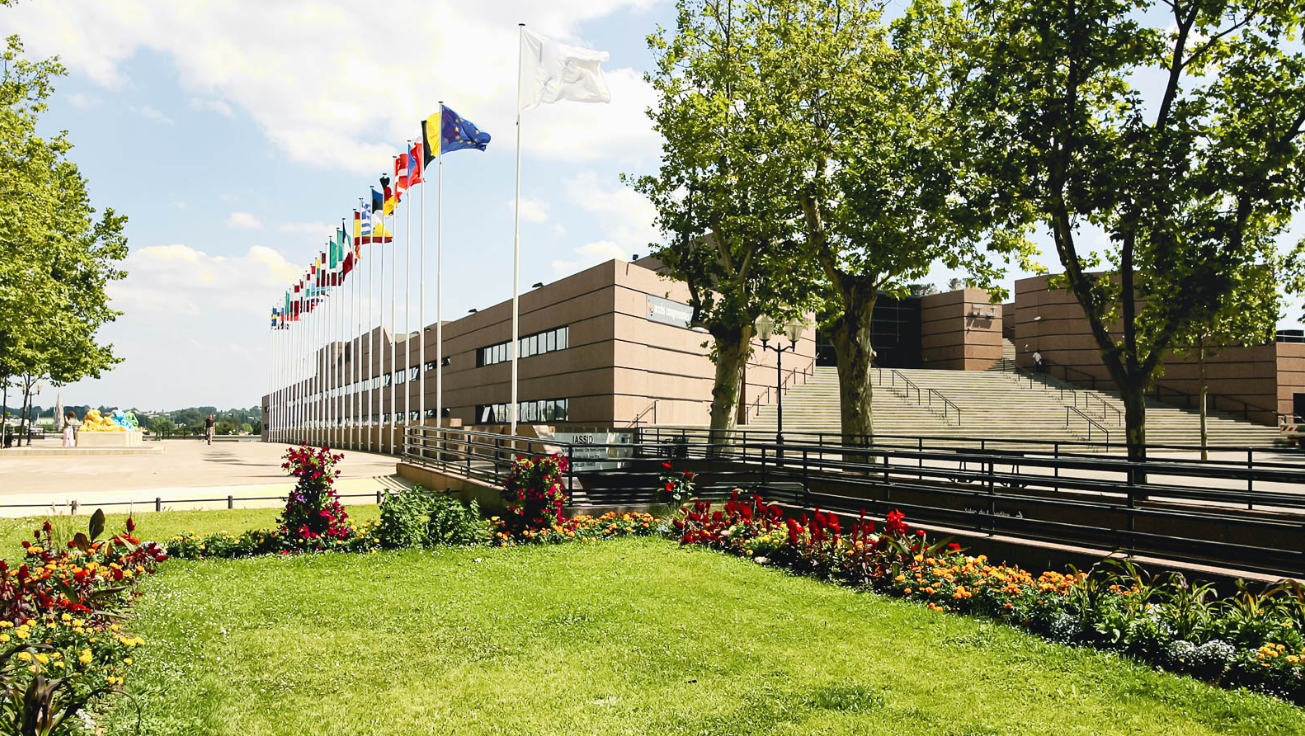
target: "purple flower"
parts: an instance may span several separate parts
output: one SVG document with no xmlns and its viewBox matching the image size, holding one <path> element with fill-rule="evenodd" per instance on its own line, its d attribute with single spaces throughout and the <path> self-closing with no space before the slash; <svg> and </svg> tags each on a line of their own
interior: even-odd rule
<svg viewBox="0 0 1305 736">
<path fill-rule="evenodd" d="M 297 501 L 302 503 L 306 500 L 304 495 L 298 493 L 295 497 Z"/>
</svg>

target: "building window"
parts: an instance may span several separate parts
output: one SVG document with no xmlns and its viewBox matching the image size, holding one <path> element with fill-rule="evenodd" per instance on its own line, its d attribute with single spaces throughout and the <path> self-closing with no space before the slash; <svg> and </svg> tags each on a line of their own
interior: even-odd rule
<svg viewBox="0 0 1305 736">
<path fill-rule="evenodd" d="M 405 383 L 405 372 L 401 370 L 397 371 L 393 374 L 395 385 L 401 385 Z"/>
<path fill-rule="evenodd" d="M 538 422 L 568 421 L 568 399 L 547 399 L 518 402 L 518 420 L 523 423 Z M 476 409 L 475 424 L 506 424 L 511 422 L 508 402 L 485 405 L 478 405 Z"/>
<path fill-rule="evenodd" d="M 436 366 L 436 361 L 428 361 L 425 365 L 425 370 L 429 372 L 435 370 Z"/>
<path fill-rule="evenodd" d="M 522 337 L 519 341 L 519 357 L 523 359 L 544 353 L 567 349 L 569 327 L 564 326 L 555 329 Z M 476 352 L 477 368 L 511 360 L 510 341 L 482 348 Z M 428 364 L 429 370 L 434 364 Z"/>
<path fill-rule="evenodd" d="M 415 366 L 409 369 L 409 373 L 408 380 L 418 380 L 419 376 L 419 368 Z"/>
</svg>

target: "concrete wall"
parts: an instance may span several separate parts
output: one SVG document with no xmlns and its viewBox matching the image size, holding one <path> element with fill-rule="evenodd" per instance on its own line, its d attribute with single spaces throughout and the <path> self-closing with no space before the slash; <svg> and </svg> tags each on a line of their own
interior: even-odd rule
<svg viewBox="0 0 1305 736">
<path fill-rule="evenodd" d="M 1081 385 L 1091 385 L 1088 376 L 1095 377 L 1099 388 L 1113 389 L 1114 385 L 1100 357 L 1100 351 L 1081 307 L 1070 291 L 1048 289 L 1046 275 L 1016 281 L 1015 339 L 1017 363 L 1026 367 L 1034 367 L 1033 353 L 1038 352 L 1054 363 L 1071 368 L 1070 380 Z M 1251 413 L 1250 419 L 1265 424 L 1276 424 L 1275 412 L 1289 411 L 1292 391 L 1305 391 L 1305 382 L 1305 344 L 1274 343 L 1262 346 L 1224 348 L 1205 360 L 1209 393 L 1230 397 L 1265 410 Z M 1159 385 L 1193 395 L 1199 393 L 1199 366 L 1194 356 L 1171 354 L 1165 357 Z M 1217 405 L 1219 410 L 1240 415 L 1240 404 L 1220 401 Z M 1118 338 L 1121 334 L 1116 325 L 1111 334 Z M 1052 369 L 1053 375 L 1063 377 L 1059 369 Z"/>
<path fill-rule="evenodd" d="M 711 335 L 647 319 L 649 295 L 687 304 L 689 292 L 684 284 L 664 279 L 651 267 L 612 260 L 519 295 L 520 337 L 564 326 L 568 328 L 568 348 L 519 359 L 519 400 L 567 399 L 568 421 L 556 423 L 562 428 L 626 427 L 655 402 L 657 424 L 706 425 L 715 367 L 707 357 Z M 510 402 L 511 361 L 477 367 L 479 349 L 511 340 L 511 301 L 504 301 L 443 324 L 443 349 L 449 364 L 443 368 L 444 406 L 465 426 L 475 425 L 477 405 Z M 377 327 L 360 339 L 319 349 L 316 360 L 325 376 L 332 364 L 339 373 L 337 384 L 352 384 L 359 368 L 364 374 L 389 373 L 391 364 L 390 330 Z M 744 377 L 743 403 L 774 401 L 776 379 L 775 352 L 762 350 L 758 340 Z M 785 376 L 813 370 L 816 332 L 809 326 L 794 352 L 784 355 Z M 391 414 L 390 387 L 362 392 L 362 416 Z M 397 336 L 397 366 L 422 366 L 418 333 Z M 395 403 L 401 417 L 408 411 L 419 411 L 418 380 L 394 386 Z M 426 423 L 434 423 L 435 370 L 426 370 Z M 432 323 L 423 332 L 426 364 L 435 362 L 436 330 Z M 345 415 L 352 416 L 359 393 L 347 396 Z M 649 410 L 642 422 L 651 423 L 654 415 Z"/>
<path fill-rule="evenodd" d="M 1002 356 L 1002 306 L 992 304 L 986 290 L 967 288 L 940 294 L 925 296 L 921 301 L 922 363 L 926 369 L 983 370 L 996 363 Z"/>
</svg>

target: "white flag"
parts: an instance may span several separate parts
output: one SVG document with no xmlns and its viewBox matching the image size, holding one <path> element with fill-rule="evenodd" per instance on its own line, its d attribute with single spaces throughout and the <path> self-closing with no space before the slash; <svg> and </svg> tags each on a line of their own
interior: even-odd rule
<svg viewBox="0 0 1305 736">
<path fill-rule="evenodd" d="M 611 98 L 600 64 L 610 58 L 608 53 L 558 44 L 522 28 L 520 58 L 521 82 L 519 96 L 519 110 L 527 110 L 544 103 L 553 103 L 561 100 L 608 103 Z"/>
</svg>

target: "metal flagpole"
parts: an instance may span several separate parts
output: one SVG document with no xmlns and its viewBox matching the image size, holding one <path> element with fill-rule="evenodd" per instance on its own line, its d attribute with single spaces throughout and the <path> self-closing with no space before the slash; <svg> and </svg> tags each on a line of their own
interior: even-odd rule
<svg viewBox="0 0 1305 736">
<path fill-rule="evenodd" d="M 436 291 L 437 296 L 436 317 L 436 350 L 435 359 L 436 371 L 435 394 L 435 410 L 436 428 L 442 427 L 442 365 L 443 361 L 442 350 L 442 130 L 444 105 L 441 99 L 439 103 L 439 122 L 436 133 L 437 189 L 437 247 L 436 264 L 437 268 Z"/>
<path fill-rule="evenodd" d="M 405 345 L 404 380 L 405 391 L 403 432 L 404 440 L 402 446 L 406 452 L 406 428 L 411 421 L 411 395 L 412 391 L 411 378 L 411 306 L 410 302 L 411 260 L 411 201 L 406 208 L 405 261 Z M 409 193 L 412 186 L 410 173 L 414 168 L 410 159 L 412 150 L 412 143 L 409 139 L 407 143 L 407 150 L 409 179 L 408 186 Z"/>
<path fill-rule="evenodd" d="M 420 201 L 419 234 L 420 241 L 419 250 L 419 354 L 418 358 L 419 368 L 418 404 L 419 426 L 425 426 L 426 413 L 425 408 L 425 383 L 426 365 L 425 358 L 426 326 L 424 318 L 425 292 L 425 257 L 424 238 L 425 192 L 426 174 L 425 159 L 426 153 L 424 140 L 421 155 L 422 188 Z M 424 447 L 424 431 L 421 439 Z"/>
<path fill-rule="evenodd" d="M 372 326 L 374 321 L 375 301 L 373 297 L 374 283 L 374 269 L 371 265 L 375 258 L 369 258 L 368 273 L 368 290 L 367 294 L 368 308 L 368 332 L 367 336 L 368 354 L 368 374 L 365 380 L 365 384 L 367 388 L 367 425 L 368 429 L 367 446 L 368 453 L 372 451 L 372 428 L 375 416 L 374 407 L 374 396 L 373 377 L 375 373 L 374 327 Z M 371 240 L 373 247 L 373 257 L 375 252 L 374 248 L 376 235 L 374 229 Z"/>
<path fill-rule="evenodd" d="M 512 297 L 511 387 L 511 399 L 510 408 L 511 428 L 510 433 L 514 438 L 517 432 L 518 412 L 518 355 L 519 303 L 520 220 L 521 140 L 521 118 L 520 97 L 522 84 L 521 65 L 521 42 L 523 41 L 525 23 L 520 23 L 519 28 L 518 99 L 517 108 L 515 201 L 514 208 L 514 235 Z"/>
<path fill-rule="evenodd" d="M 353 354 L 354 378 L 354 401 L 355 449 L 361 450 L 363 445 L 362 438 L 363 427 L 362 416 L 362 371 L 361 358 L 362 354 L 361 301 L 362 290 L 360 281 L 355 280 L 354 287 L 354 311 L 353 315 L 354 331 L 356 336 Z M 360 280 L 362 274 L 360 261 L 362 248 L 361 235 L 362 231 L 361 222 L 361 206 L 357 216 L 359 222 L 358 233 L 358 239 L 355 245 L 355 262 L 354 267 Z"/>
<path fill-rule="evenodd" d="M 275 356 L 276 352 L 275 337 L 276 329 L 274 323 L 269 331 L 269 346 L 268 361 L 269 375 L 267 399 L 267 411 L 262 423 L 268 437 L 269 443 L 271 440 L 271 421 L 274 403 L 275 383 Z"/>
<path fill-rule="evenodd" d="M 397 424 L 397 379 L 396 375 L 397 367 L 397 244 L 392 237 L 391 242 L 391 267 L 390 271 L 391 303 L 391 323 L 390 368 L 389 372 L 390 382 L 390 422 L 389 435 L 390 453 L 395 454 L 395 439 L 394 434 Z M 394 231 L 397 231 L 397 211 L 399 204 L 398 180 L 396 175 L 394 186 L 395 206 L 393 217 Z"/>
<path fill-rule="evenodd" d="M 378 413 L 380 417 L 378 429 L 378 452 L 385 452 L 384 432 L 387 426 L 385 406 L 385 381 L 383 377 L 385 370 L 385 363 L 386 341 L 383 327 L 384 315 L 385 276 L 384 261 L 385 250 L 383 236 L 379 267 L 380 271 L 378 329 L 377 340 L 380 344 L 379 364 L 377 373 L 378 379 Z M 384 202 L 383 198 L 381 217 L 382 230 L 386 230 L 385 223 Z"/>
</svg>

